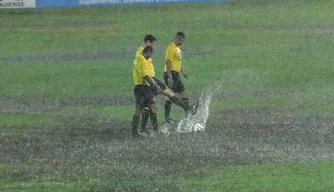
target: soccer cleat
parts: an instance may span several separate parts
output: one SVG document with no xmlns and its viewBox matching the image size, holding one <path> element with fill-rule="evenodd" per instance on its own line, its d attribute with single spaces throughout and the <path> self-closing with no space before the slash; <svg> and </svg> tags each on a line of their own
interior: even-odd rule
<svg viewBox="0 0 334 192">
<path fill-rule="evenodd" d="M 197 103 L 193 104 L 191 104 L 189 108 L 189 111 L 191 115 L 195 115 L 197 111 L 199 104 Z"/>
<path fill-rule="evenodd" d="M 165 123 L 169 123 L 170 124 L 178 122 L 177 121 L 170 118 L 169 118 L 165 120 Z"/>
<path fill-rule="evenodd" d="M 149 113 L 150 111 L 148 107 L 144 107 L 143 110 L 143 112 L 145 112 Z"/>
<path fill-rule="evenodd" d="M 143 130 L 145 131 L 141 131 L 139 134 L 143 137 L 149 137 L 150 136 L 150 132 L 147 130 Z"/>
<path fill-rule="evenodd" d="M 143 138 L 143 135 L 142 135 L 137 132 L 133 132 L 132 134 L 132 138 Z"/>
</svg>

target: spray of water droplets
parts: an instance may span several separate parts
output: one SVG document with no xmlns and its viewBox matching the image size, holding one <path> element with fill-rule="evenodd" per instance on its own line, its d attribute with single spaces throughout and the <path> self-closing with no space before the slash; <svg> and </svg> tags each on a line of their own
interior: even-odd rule
<svg viewBox="0 0 334 192">
<path fill-rule="evenodd" d="M 210 104 L 212 99 L 214 95 L 220 88 L 221 84 L 218 82 L 216 82 L 214 87 L 211 88 L 202 92 L 200 97 L 197 102 L 198 104 L 197 112 L 193 115 L 189 114 L 187 117 L 183 119 L 176 125 L 165 124 L 162 128 L 162 132 L 166 133 L 175 132 L 179 132 L 183 133 L 201 131 L 205 131 L 206 125 L 210 112 Z M 194 125 L 198 123 L 201 125 L 200 129 L 196 129 Z"/>
</svg>

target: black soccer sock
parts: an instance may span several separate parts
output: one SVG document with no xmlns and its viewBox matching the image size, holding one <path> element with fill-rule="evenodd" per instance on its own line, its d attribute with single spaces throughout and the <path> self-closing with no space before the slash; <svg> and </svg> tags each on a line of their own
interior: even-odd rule
<svg viewBox="0 0 334 192">
<path fill-rule="evenodd" d="M 151 124 L 152 122 L 153 129 L 154 131 L 158 131 L 158 124 L 157 117 L 157 113 L 150 112 Z"/>
<path fill-rule="evenodd" d="M 170 116 L 171 106 L 172 103 L 169 101 L 165 101 L 164 109 L 165 111 L 165 120 L 169 119 Z"/>
<path fill-rule="evenodd" d="M 146 127 L 148 120 L 150 112 L 148 110 L 144 109 L 142 114 L 141 127 L 141 131 L 145 131 L 146 129 Z"/>
<path fill-rule="evenodd" d="M 140 116 L 134 115 L 133 114 L 132 123 L 132 132 L 133 136 L 135 134 L 137 134 L 137 130 L 140 119 Z"/>
<path fill-rule="evenodd" d="M 179 106 L 183 108 L 184 110 L 188 111 L 190 107 L 189 104 L 190 103 L 184 103 L 180 98 L 175 95 L 176 96 L 174 96 L 171 98 L 170 98 L 173 102 L 174 103 Z"/>
<path fill-rule="evenodd" d="M 184 104 L 184 105 L 189 106 L 189 103 L 189 99 L 187 98 L 181 98 L 181 99 Z M 189 107 L 188 108 L 188 109 L 184 109 L 185 113 L 185 116 L 187 116 L 188 112 L 189 112 Z"/>
</svg>

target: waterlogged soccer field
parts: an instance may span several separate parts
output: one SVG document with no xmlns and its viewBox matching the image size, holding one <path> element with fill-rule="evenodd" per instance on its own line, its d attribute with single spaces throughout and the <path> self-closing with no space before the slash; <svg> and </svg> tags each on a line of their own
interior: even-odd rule
<svg viewBox="0 0 334 192">
<path fill-rule="evenodd" d="M 0 154 L 0 191 L 7 191 L 220 191 L 331 191 L 334 187 L 334 80 L 333 50 L 334 20 L 334 1 L 269 1 L 239 1 L 223 4 L 180 4 L 145 6 L 125 6 L 63 9 L 23 10 L 0 10 Z M 184 81 L 193 102 L 201 97 L 201 93 L 212 94 L 209 114 L 205 132 L 162 134 L 139 140 L 131 139 L 131 119 L 134 108 L 132 76 L 132 62 L 137 48 L 146 34 L 153 33 L 158 39 L 153 60 L 158 78 L 162 79 L 164 52 L 178 30 L 185 32 L 187 38 L 183 47 L 184 65 L 190 79 Z M 163 99 L 160 95 L 157 99 L 159 124 L 163 125 Z M 183 116 L 183 110 L 173 106 L 172 117 L 180 120 Z"/>
</svg>

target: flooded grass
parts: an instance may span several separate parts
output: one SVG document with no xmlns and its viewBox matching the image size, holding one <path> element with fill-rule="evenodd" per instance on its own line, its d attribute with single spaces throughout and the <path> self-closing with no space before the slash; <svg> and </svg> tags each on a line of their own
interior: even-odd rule
<svg viewBox="0 0 334 192">
<path fill-rule="evenodd" d="M 111 7 L 46 10 L 21 12 L 1 12 L 0 30 L 5 40 L 0 48 L 0 130 L 0 190 L 9 191 L 220 191 L 264 190 L 273 191 L 304 191 L 303 186 L 291 187 L 291 181 L 321 191 L 331 190 L 333 181 L 331 173 L 334 150 L 333 84 L 332 23 L 334 3 L 330 2 L 309 2 L 300 0 L 291 2 L 261 1 L 237 1 L 225 4 L 174 4 L 154 7 L 150 10 L 145 7 Z M 183 48 L 185 69 L 190 79 L 184 82 L 192 102 L 198 100 L 202 93 L 210 96 L 210 113 L 198 113 L 205 126 L 205 132 L 159 134 L 141 139 L 132 139 L 131 134 L 131 118 L 134 108 L 131 68 L 135 51 L 148 31 L 157 36 L 159 42 L 154 51 L 154 62 L 159 80 L 163 71 L 164 49 L 173 38 L 173 33 L 183 29 L 188 38 Z M 157 96 L 159 123 L 162 127 L 164 97 Z M 173 105 L 171 117 L 181 120 L 184 116 L 183 110 Z M 138 26 L 139 17 L 145 18 Z M 311 179 L 324 182 L 312 183 Z"/>
</svg>

